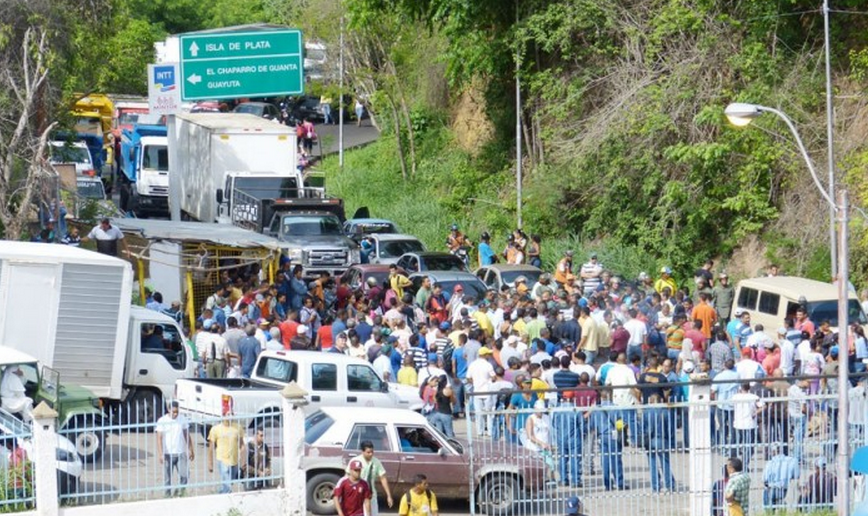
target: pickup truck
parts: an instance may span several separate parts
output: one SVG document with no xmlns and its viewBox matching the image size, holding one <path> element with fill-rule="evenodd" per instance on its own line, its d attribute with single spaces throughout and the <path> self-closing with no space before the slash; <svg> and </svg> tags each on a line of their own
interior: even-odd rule
<svg viewBox="0 0 868 516">
<path fill-rule="evenodd" d="M 367 361 L 336 353 L 325 353 L 317 351 L 265 351 L 260 354 L 250 379 L 180 379 L 175 382 L 175 394 L 181 411 L 193 420 L 218 418 L 230 411 L 238 416 L 249 415 L 246 426 L 251 427 L 261 420 L 267 425 L 272 418 L 268 415 L 280 412 L 282 400 L 280 390 L 288 383 L 294 381 L 308 393 L 308 404 L 305 409 L 308 414 L 322 406 L 342 406 L 421 409 L 422 403 L 415 388 L 384 382 Z"/>
</svg>

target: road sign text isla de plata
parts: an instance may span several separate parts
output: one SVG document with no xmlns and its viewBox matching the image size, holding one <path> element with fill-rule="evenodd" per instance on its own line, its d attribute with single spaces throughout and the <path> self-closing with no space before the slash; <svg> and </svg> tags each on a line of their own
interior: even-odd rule
<svg viewBox="0 0 868 516">
<path fill-rule="evenodd" d="M 181 53 L 180 69 L 182 97 L 184 101 L 245 97 L 255 97 L 299 94 L 303 92 L 303 50 L 301 32 L 297 30 L 275 30 L 254 32 L 199 34 L 182 35 L 180 39 Z"/>
</svg>

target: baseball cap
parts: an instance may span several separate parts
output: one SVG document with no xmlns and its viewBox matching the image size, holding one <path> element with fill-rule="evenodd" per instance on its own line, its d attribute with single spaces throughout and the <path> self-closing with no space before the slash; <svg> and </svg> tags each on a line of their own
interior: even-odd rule
<svg viewBox="0 0 868 516">
<path fill-rule="evenodd" d="M 837 345 L 831 347 L 829 352 L 830 354 L 833 358 L 837 358 L 839 354 L 839 348 Z"/>
<path fill-rule="evenodd" d="M 481 356 L 485 356 L 490 355 L 492 354 L 492 350 L 490 348 L 486 347 L 481 347 L 478 353 L 480 357 Z"/>
<path fill-rule="evenodd" d="M 349 469 L 352 470 L 361 471 L 363 466 L 362 467 L 362 462 L 358 460 L 352 460 L 349 464 Z"/>
<path fill-rule="evenodd" d="M 517 277 L 514 282 L 517 283 L 523 282 L 525 283 L 527 282 L 527 278 L 523 275 L 521 275 Z"/>
<path fill-rule="evenodd" d="M 744 312 L 742 309 L 738 308 L 736 308 L 733 313 L 735 317 L 737 317 L 741 316 Z"/>
<path fill-rule="evenodd" d="M 445 331 L 450 329 L 451 328 L 451 324 L 447 321 L 443 321 L 439 326 L 440 330 L 441 330 Z"/>
<path fill-rule="evenodd" d="M 660 273 L 671 274 L 671 272 L 672 272 L 670 268 L 666 266 L 665 266 L 660 269 Z"/>
<path fill-rule="evenodd" d="M 815 467 L 820 468 L 825 468 L 827 464 L 826 458 L 824 457 L 818 457 L 815 461 L 814 463 Z"/>
<path fill-rule="evenodd" d="M 647 273 L 643 271 L 644 272 L 640 272 L 638 276 L 638 280 L 643 281 L 649 278 Z"/>
<path fill-rule="evenodd" d="M 398 337 L 394 335 L 390 335 L 387 339 L 388 344 L 389 343 L 393 343 L 398 342 L 399 338 Z"/>
<path fill-rule="evenodd" d="M 208 318 L 210 319 L 205 319 L 203 322 L 203 328 L 207 330 L 211 328 L 211 326 L 216 322 L 214 319 Z"/>
<path fill-rule="evenodd" d="M 720 272 L 718 276 L 720 278 L 728 278 L 728 275 L 724 272 Z"/>
<path fill-rule="evenodd" d="M 268 320 L 264 318 L 260 318 L 257 323 L 261 326 L 265 326 L 269 325 L 269 321 Z"/>
<path fill-rule="evenodd" d="M 598 257 L 597 252 L 596 254 L 595 252 L 590 254 L 590 259 L 597 259 Z"/>
<path fill-rule="evenodd" d="M 569 257 L 572 257 L 574 253 L 573 252 L 572 250 L 567 250 L 566 252 L 565 250 L 565 255 Z"/>
<path fill-rule="evenodd" d="M 787 328 L 783 327 L 781 327 L 777 330 L 777 334 L 780 335 L 785 336 L 787 333 Z"/>
<path fill-rule="evenodd" d="M 569 516 L 578 516 L 582 504 L 578 496 L 571 496 L 566 503 L 566 514 Z"/>
</svg>

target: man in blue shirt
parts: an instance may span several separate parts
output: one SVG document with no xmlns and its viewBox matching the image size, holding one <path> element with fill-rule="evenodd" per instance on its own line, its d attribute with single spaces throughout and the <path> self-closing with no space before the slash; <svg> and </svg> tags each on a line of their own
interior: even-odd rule
<svg viewBox="0 0 868 516">
<path fill-rule="evenodd" d="M 480 266 L 491 265 L 495 263 L 496 255 L 490 245 L 490 236 L 488 232 L 483 232 L 480 239 L 480 243 L 478 249 L 479 262 Z"/>
<path fill-rule="evenodd" d="M 715 419 L 719 427 L 713 430 L 712 441 L 714 446 L 733 444 L 733 414 L 734 408 L 730 400 L 738 391 L 740 377 L 736 371 L 734 361 L 730 359 L 724 363 L 724 369 L 715 376 L 711 389 L 712 398 L 717 402 L 715 408 Z"/>
<path fill-rule="evenodd" d="M 261 351 L 261 346 L 259 342 L 255 337 L 256 329 L 254 325 L 250 324 L 245 329 L 246 336 L 239 341 L 238 348 L 241 364 L 241 373 L 244 378 L 250 378 L 257 359 Z"/>
</svg>

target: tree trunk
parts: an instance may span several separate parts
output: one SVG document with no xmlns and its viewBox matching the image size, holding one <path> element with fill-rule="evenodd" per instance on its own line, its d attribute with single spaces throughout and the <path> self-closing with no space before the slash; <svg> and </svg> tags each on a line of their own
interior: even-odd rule
<svg viewBox="0 0 868 516">
<path fill-rule="evenodd" d="M 401 133 L 401 118 L 394 100 L 390 95 L 386 95 L 390 108 L 394 122 L 395 135 L 401 168 L 402 178 L 406 183 L 408 177 L 406 161 Z"/>
</svg>

